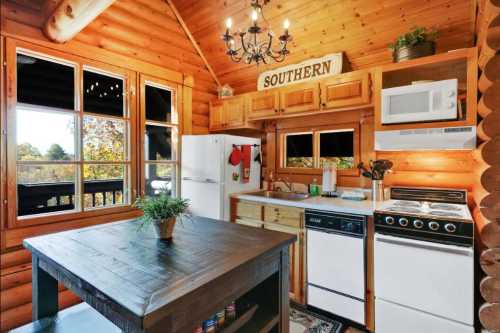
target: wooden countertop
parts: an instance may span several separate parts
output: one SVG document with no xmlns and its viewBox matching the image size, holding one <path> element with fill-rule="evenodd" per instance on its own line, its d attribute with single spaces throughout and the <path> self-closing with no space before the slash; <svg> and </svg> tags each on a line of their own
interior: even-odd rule
<svg viewBox="0 0 500 333">
<path fill-rule="evenodd" d="M 138 230 L 139 221 L 133 220 L 107 224 L 27 239 L 23 243 L 40 261 L 40 267 L 62 282 L 105 316 L 119 326 L 132 323 L 144 329 L 165 323 L 164 318 L 169 318 L 167 327 L 171 326 L 172 332 L 182 331 L 184 323 L 209 317 L 211 312 L 232 301 L 231 297 L 238 297 L 259 282 L 260 274 L 268 274 L 276 268 L 266 268 L 260 260 L 278 255 L 282 249 L 296 240 L 294 235 L 259 229 L 203 218 L 195 218 L 177 223 L 172 244 L 157 240 L 152 229 Z M 257 270 L 251 264 L 258 261 L 260 266 Z M 234 280 L 228 281 L 230 275 Z"/>
</svg>

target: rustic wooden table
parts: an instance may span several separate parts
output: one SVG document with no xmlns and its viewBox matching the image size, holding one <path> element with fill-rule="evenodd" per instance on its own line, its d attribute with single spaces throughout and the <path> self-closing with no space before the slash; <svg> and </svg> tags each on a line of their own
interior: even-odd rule
<svg viewBox="0 0 500 333">
<path fill-rule="evenodd" d="M 234 300 L 241 299 L 237 304 L 237 308 L 244 308 L 246 304 L 254 303 L 251 319 L 228 331 L 250 332 L 254 329 L 270 329 L 277 325 L 279 332 L 288 332 L 288 320 L 289 246 L 296 238 L 292 235 L 202 218 L 195 218 L 176 225 L 173 242 L 167 243 L 157 240 L 151 229 L 138 230 L 139 223 L 135 220 L 119 222 L 27 239 L 23 245 L 32 252 L 33 282 L 33 323 L 25 332 L 31 332 L 48 327 L 58 327 L 57 333 L 66 327 L 72 332 L 88 329 L 90 324 L 93 333 L 101 331 L 148 332 L 190 332 L 200 323 Z M 89 305 L 83 304 L 82 315 L 76 320 L 77 309 L 63 315 L 58 310 L 58 280 Z"/>
</svg>

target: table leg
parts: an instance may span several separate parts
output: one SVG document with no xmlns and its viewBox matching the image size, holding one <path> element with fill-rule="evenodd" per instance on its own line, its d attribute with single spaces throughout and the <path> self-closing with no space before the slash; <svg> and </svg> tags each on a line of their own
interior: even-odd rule
<svg viewBox="0 0 500 333">
<path fill-rule="evenodd" d="M 37 255 L 32 254 L 32 317 L 33 321 L 56 315 L 58 311 L 58 281 L 51 276 L 39 266 L 39 259 Z"/>
<path fill-rule="evenodd" d="M 289 247 L 282 248 L 280 259 L 280 268 L 279 273 L 280 277 L 279 282 L 280 284 L 279 289 L 280 293 L 279 308 L 280 314 L 279 333 L 289 333 L 289 271 L 290 267 L 289 260 Z"/>
</svg>

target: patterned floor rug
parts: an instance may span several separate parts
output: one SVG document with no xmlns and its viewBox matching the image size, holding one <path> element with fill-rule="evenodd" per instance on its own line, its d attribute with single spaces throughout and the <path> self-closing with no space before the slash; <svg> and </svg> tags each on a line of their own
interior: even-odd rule
<svg viewBox="0 0 500 333">
<path fill-rule="evenodd" d="M 290 307 L 290 333 L 339 333 L 342 328 L 342 324 L 339 322 L 322 316 L 311 312 L 305 309 L 299 309 L 295 307 Z"/>
</svg>

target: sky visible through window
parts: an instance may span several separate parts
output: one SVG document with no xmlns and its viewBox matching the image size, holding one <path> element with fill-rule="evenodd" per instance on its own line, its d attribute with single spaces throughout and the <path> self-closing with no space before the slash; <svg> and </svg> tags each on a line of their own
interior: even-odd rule
<svg viewBox="0 0 500 333">
<path fill-rule="evenodd" d="M 17 145 L 28 143 L 37 148 L 42 155 L 46 154 L 52 144 L 57 144 L 61 146 L 67 154 L 74 154 L 74 137 L 73 128 L 74 116 L 70 113 L 67 114 L 39 112 L 19 108 L 16 114 L 17 120 Z"/>
</svg>

